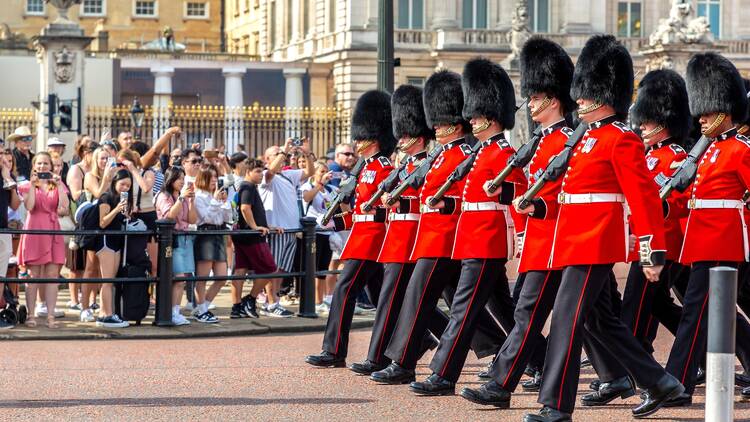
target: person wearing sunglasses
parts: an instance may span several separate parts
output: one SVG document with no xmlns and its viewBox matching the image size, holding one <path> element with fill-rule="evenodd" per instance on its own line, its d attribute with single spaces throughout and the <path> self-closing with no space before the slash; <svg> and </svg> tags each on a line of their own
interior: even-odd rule
<svg viewBox="0 0 750 422">
<path fill-rule="evenodd" d="M 334 162 L 329 166 L 329 170 L 333 173 L 333 178 L 330 183 L 332 185 L 338 187 L 343 178 L 348 177 L 357 160 L 357 157 L 351 144 L 347 143 L 341 143 L 336 146 L 334 158 Z"/>
<path fill-rule="evenodd" d="M 13 155 L 16 163 L 17 175 L 24 180 L 29 180 L 30 178 L 32 168 L 31 164 L 34 154 L 30 151 L 31 143 L 35 137 L 28 126 L 24 126 L 19 127 L 7 138 L 8 144 L 15 143 L 13 150 Z"/>
<path fill-rule="evenodd" d="M 193 149 L 186 149 L 182 151 L 180 163 L 185 172 L 185 185 L 194 183 L 200 170 L 203 159 L 199 150 Z"/>
</svg>

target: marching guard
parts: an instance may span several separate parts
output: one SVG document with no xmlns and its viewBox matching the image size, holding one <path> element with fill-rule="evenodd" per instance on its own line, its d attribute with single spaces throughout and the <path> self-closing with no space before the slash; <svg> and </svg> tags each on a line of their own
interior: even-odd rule
<svg viewBox="0 0 750 422">
<path fill-rule="evenodd" d="M 654 413 L 667 401 L 679 395 L 685 390 L 679 381 L 665 371 L 643 348 L 611 308 L 612 287 L 608 279 L 614 263 L 626 261 L 628 257 L 628 227 L 625 200 L 631 212 L 630 221 L 631 230 L 638 238 L 639 254 L 645 275 L 650 281 L 657 281 L 665 259 L 665 244 L 661 201 L 655 186 L 647 175 L 644 142 L 621 121 L 626 117 L 633 92 L 633 67 L 629 53 L 613 36 L 595 35 L 588 40 L 576 63 L 572 82 L 571 95 L 579 105 L 578 114 L 589 128 L 574 148 L 563 179 L 558 199 L 559 210 L 550 259 L 550 266 L 562 268 L 562 278 L 554 305 L 539 400 L 543 407 L 539 413 L 525 415 L 524 422 L 546 422 L 569 421 L 574 409 L 580 369 L 581 341 L 586 323 L 587 332 L 611 351 L 644 391 L 642 403 L 632 410 L 635 417 L 643 417 Z"/>
<path fill-rule="evenodd" d="M 361 208 L 377 190 L 379 185 L 393 169 L 389 157 L 397 143 L 393 136 L 390 97 L 387 93 L 374 90 L 364 93 L 358 100 L 353 114 L 351 132 L 359 155 L 367 162 L 358 177 L 352 210 L 342 204 L 343 212 L 333 217 L 336 230 L 352 230 L 340 258 L 346 262 L 335 287 L 323 342 L 323 353 L 307 356 L 305 361 L 311 365 L 323 367 L 344 367 L 348 349 L 349 333 L 353 316 L 356 298 L 365 285 L 371 301 L 377 305 L 382 275 L 382 265 L 377 260 L 386 232 L 385 224 L 387 211 L 384 207 L 378 206 L 368 213 Z"/>
<path fill-rule="evenodd" d="M 460 392 L 461 396 L 475 403 L 503 408 L 509 407 L 511 397 L 536 349 L 544 350 L 546 344 L 541 332 L 552 309 L 561 277 L 561 269 L 548 267 L 558 209 L 557 199 L 561 189 L 562 179 L 545 184 L 533 202 L 534 206 L 523 210 L 516 208 L 517 212 L 527 214 L 518 273 L 525 275 L 515 310 L 515 325 L 490 367 L 489 374 L 492 379 L 477 389 L 465 388 Z M 571 59 L 558 44 L 540 37 L 532 37 L 524 46 L 520 54 L 521 77 L 521 94 L 529 99 L 529 111 L 533 120 L 542 126 L 542 136 L 528 167 L 529 185 L 533 185 L 550 160 L 561 151 L 572 130 L 567 126 L 564 116 L 574 111 L 576 106 L 569 93 L 574 67 Z"/>
<path fill-rule="evenodd" d="M 505 267 L 509 254 L 513 254 L 512 235 L 506 225 L 506 212 L 517 190 L 515 184 L 525 189 L 526 179 L 521 168 L 516 169 L 492 196 L 483 189 L 485 181 L 501 171 L 515 151 L 504 137 L 504 131 L 514 128 L 516 110 L 514 88 L 508 75 L 501 66 L 483 58 L 477 58 L 466 63 L 462 77 L 462 87 L 464 96 L 463 117 L 470 122 L 473 134 L 481 144 L 465 181 L 462 194 L 455 197 L 445 197 L 436 204 L 435 209 L 447 209 L 459 216 L 451 259 L 461 262 L 461 271 L 452 303 L 450 320 L 430 365 L 433 372 L 424 382 L 411 382 L 410 390 L 423 395 L 439 395 L 452 394 L 463 367 L 477 322 L 490 296 L 500 308 L 501 324 L 511 332 L 513 325 L 513 306 Z"/>
</svg>

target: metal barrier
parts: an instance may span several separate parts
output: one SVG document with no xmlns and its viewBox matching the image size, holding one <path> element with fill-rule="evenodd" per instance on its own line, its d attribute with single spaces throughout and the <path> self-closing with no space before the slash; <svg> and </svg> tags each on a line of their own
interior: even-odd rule
<svg viewBox="0 0 750 422">
<path fill-rule="evenodd" d="M 75 231 L 45 230 L 1 229 L 0 234 L 55 235 L 124 235 L 135 236 L 156 235 L 158 248 L 156 277 L 119 278 L 83 278 L 75 279 L 75 283 L 103 283 L 156 282 L 156 303 L 153 326 L 172 326 L 172 286 L 173 282 L 194 281 L 223 281 L 303 277 L 300 289 L 300 303 L 298 317 L 317 318 L 315 310 L 315 278 L 331 274 L 338 274 L 338 271 L 317 271 L 316 233 L 326 231 L 317 229 L 317 224 L 315 218 L 305 217 L 300 220 L 302 229 L 288 230 L 284 233 L 302 233 L 304 249 L 302 267 L 303 271 L 245 275 L 175 277 L 172 271 L 173 240 L 175 236 L 190 235 L 226 235 L 261 234 L 256 230 L 220 230 L 176 231 L 174 220 L 157 220 L 157 231 L 129 231 L 79 230 Z M 61 283 L 69 281 L 61 278 L 3 278 L 4 283 L 35 283 L 44 284 Z"/>
<path fill-rule="evenodd" d="M 733 420 L 734 400 L 736 319 L 737 311 L 736 304 L 738 271 L 734 268 L 721 266 L 709 269 L 709 283 L 708 331 L 706 364 L 707 368 L 706 379 L 706 395 L 705 420 L 713 422 L 728 422 Z"/>
</svg>

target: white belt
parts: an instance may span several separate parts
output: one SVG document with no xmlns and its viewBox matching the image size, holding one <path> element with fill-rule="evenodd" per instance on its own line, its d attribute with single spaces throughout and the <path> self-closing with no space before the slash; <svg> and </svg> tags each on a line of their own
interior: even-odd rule
<svg viewBox="0 0 750 422">
<path fill-rule="evenodd" d="M 561 204 L 576 204 L 599 203 L 615 202 L 620 203 L 624 203 L 625 199 L 623 194 L 615 193 L 598 193 L 576 194 L 570 194 L 562 192 L 558 196 L 558 202 Z"/>
<path fill-rule="evenodd" d="M 745 203 L 739 200 L 719 199 L 697 199 L 693 198 L 688 201 L 688 209 L 742 209 Z"/>
<path fill-rule="evenodd" d="M 390 213 L 389 216 L 389 220 L 392 221 L 418 221 L 420 217 L 420 214 L 416 213 Z"/>
<path fill-rule="evenodd" d="M 436 209 L 428 207 L 426 204 L 420 204 L 420 212 L 423 214 L 432 213 L 436 213 L 440 211 L 440 209 Z"/>
<path fill-rule="evenodd" d="M 375 220 L 375 215 L 371 215 L 369 214 L 367 215 L 353 215 L 353 222 L 374 222 Z"/>
<path fill-rule="evenodd" d="M 500 204 L 496 202 L 463 202 L 461 207 L 463 211 L 486 211 L 503 210 L 507 210 L 507 205 Z"/>
</svg>

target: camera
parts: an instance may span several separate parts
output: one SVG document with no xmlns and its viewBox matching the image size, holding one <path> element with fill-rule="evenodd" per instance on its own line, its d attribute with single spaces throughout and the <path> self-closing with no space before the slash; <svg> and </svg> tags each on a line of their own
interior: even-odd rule
<svg viewBox="0 0 750 422">
<path fill-rule="evenodd" d="M 303 144 L 303 138 L 298 137 L 294 137 L 293 139 L 292 137 L 292 143 L 291 141 L 292 146 L 297 147 L 301 147 Z"/>
<path fill-rule="evenodd" d="M 52 173 L 48 172 L 39 172 L 41 173 L 37 173 L 37 175 L 38 179 L 43 180 L 48 180 L 52 179 Z"/>
</svg>

